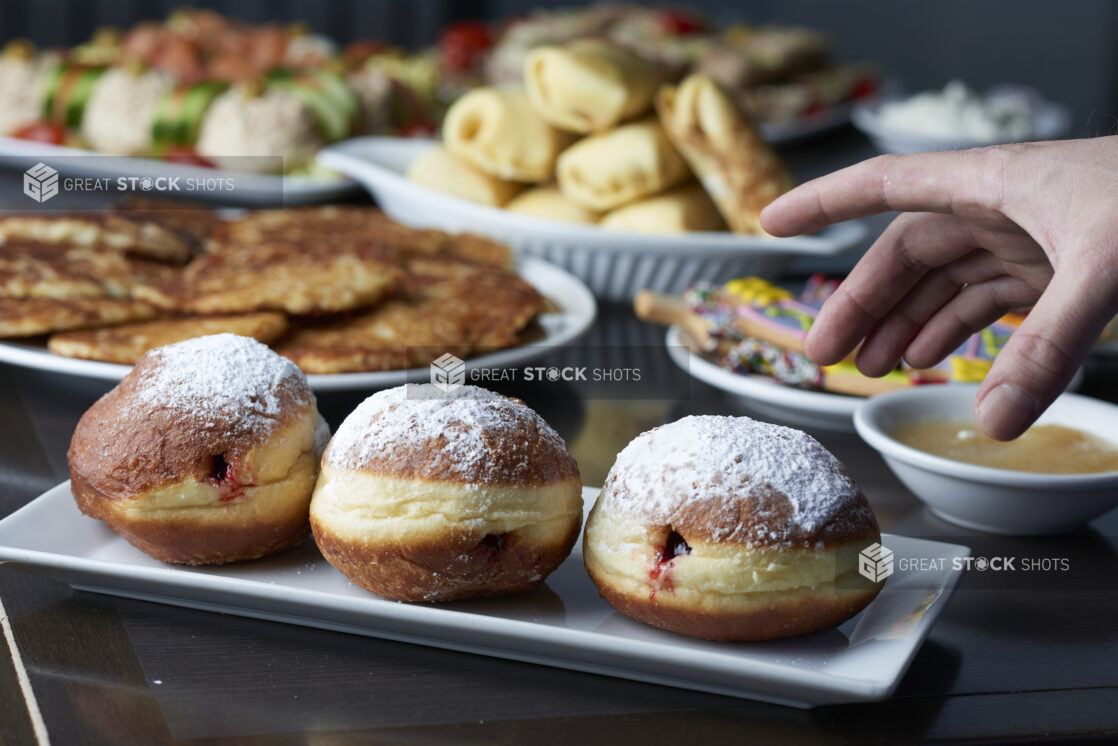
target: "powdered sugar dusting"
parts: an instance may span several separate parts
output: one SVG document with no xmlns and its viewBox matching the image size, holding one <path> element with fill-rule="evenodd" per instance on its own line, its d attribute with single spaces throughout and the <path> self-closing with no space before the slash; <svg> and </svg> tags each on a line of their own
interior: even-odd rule
<svg viewBox="0 0 1118 746">
<path fill-rule="evenodd" d="M 133 406 L 144 410 L 163 409 L 177 412 L 218 429 L 232 429 L 264 435 L 272 431 L 284 413 L 284 407 L 293 403 L 301 408 L 313 402 L 313 397 L 303 373 L 293 363 L 254 339 L 231 334 L 219 334 L 195 338 L 150 351 L 133 371 L 131 384 L 134 389 Z"/>
<path fill-rule="evenodd" d="M 678 512 L 702 502 L 712 505 L 718 526 L 710 527 L 716 538 L 743 541 L 779 542 L 810 537 L 836 519 L 865 519 L 869 507 L 843 465 L 815 439 L 803 432 L 742 417 L 693 416 L 653 429 L 637 437 L 620 453 L 606 481 L 603 496 L 606 505 L 650 525 L 670 525 Z M 742 536 L 737 511 L 759 495 L 784 496 L 791 509 L 791 526 L 763 506 L 753 505 L 752 525 Z M 839 516 L 844 509 L 851 510 L 857 515 Z"/>
<path fill-rule="evenodd" d="M 339 427 L 327 451 L 325 462 L 342 468 L 359 469 L 373 467 L 433 478 L 453 478 L 486 483 L 518 482 L 539 479 L 539 455 L 543 449 L 565 455 L 565 444 L 558 434 L 532 410 L 520 402 L 475 386 L 462 386 L 447 394 L 429 384 L 410 384 L 374 394 L 355 409 Z"/>
</svg>

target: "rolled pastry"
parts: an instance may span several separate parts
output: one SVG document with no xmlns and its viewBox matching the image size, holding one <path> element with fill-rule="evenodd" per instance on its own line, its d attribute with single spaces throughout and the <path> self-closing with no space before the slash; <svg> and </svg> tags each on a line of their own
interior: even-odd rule
<svg viewBox="0 0 1118 746">
<path fill-rule="evenodd" d="M 548 184 L 525 191 L 508 203 L 504 209 L 516 213 L 565 222 L 590 224 L 597 223 L 601 217 L 600 212 L 589 209 L 565 197 L 555 184 Z"/>
<path fill-rule="evenodd" d="M 704 75 L 691 75 L 677 86 L 663 86 L 657 95 L 656 104 L 661 123 L 673 143 L 683 155 L 735 233 L 764 234 L 759 221 L 761 209 L 795 184 L 779 156 L 761 137 L 754 125 L 712 78 Z"/>
<path fill-rule="evenodd" d="M 607 214 L 601 221 L 602 228 L 638 233 L 671 234 L 694 231 L 724 231 L 726 226 L 719 212 L 702 187 L 697 184 L 690 184 L 624 206 Z"/>
<path fill-rule="evenodd" d="M 542 118 L 522 91 L 510 89 L 477 88 L 456 101 L 449 109 L 443 127 L 443 141 L 450 152 L 489 174 L 501 179 L 526 182 L 540 182 L 552 179 L 558 154 L 573 141 L 573 136 L 553 127 Z"/>
<path fill-rule="evenodd" d="M 559 157 L 557 172 L 558 182 L 564 196 L 591 209 L 608 210 L 664 190 L 687 179 L 690 174 L 685 163 L 654 117 L 609 131 L 590 136 L 572 146 Z"/>
<path fill-rule="evenodd" d="M 535 49 L 527 57 L 524 68 L 524 80 L 528 95 L 538 112 L 550 123 L 562 129 L 585 134 L 604 131 L 622 122 L 645 114 L 651 107 L 656 90 L 666 79 L 658 66 L 602 39 L 579 39 L 560 46 L 546 46 Z"/>
<path fill-rule="evenodd" d="M 501 180 L 479 170 L 455 156 L 441 146 L 433 146 L 414 161 L 407 171 L 407 178 L 433 189 L 486 205 L 499 207 L 505 204 L 524 188 L 520 183 Z"/>
</svg>

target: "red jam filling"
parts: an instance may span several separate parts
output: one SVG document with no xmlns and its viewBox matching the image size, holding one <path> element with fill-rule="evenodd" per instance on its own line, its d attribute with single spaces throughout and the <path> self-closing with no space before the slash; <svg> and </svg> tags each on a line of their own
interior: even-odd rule
<svg viewBox="0 0 1118 746">
<path fill-rule="evenodd" d="M 228 461 L 223 453 L 212 456 L 208 479 L 206 481 L 216 488 L 221 494 L 220 501 L 224 504 L 247 496 L 243 488 L 253 486 L 250 475 L 246 473 L 243 465 L 236 461 Z"/>
<path fill-rule="evenodd" d="M 670 577 L 670 572 L 675 558 L 681 555 L 690 554 L 691 550 L 687 543 L 681 535 L 672 528 L 666 538 L 664 545 L 658 548 L 654 563 L 649 570 L 649 579 L 651 588 L 648 599 L 653 600 L 658 590 L 665 589 L 671 591 L 673 586 Z"/>
</svg>

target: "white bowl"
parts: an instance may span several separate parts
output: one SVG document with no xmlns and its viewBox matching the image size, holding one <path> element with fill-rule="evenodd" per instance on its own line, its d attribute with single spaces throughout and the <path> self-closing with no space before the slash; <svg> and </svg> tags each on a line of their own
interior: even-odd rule
<svg viewBox="0 0 1118 746">
<path fill-rule="evenodd" d="M 724 232 L 700 232 L 671 235 L 635 234 L 517 214 L 443 193 L 407 179 L 405 175 L 410 162 L 436 143 L 430 140 L 372 137 L 361 137 L 334 144 L 318 153 L 319 164 L 348 175 L 363 184 L 386 214 L 408 225 L 484 235 L 507 243 L 520 253 L 537 256 L 563 268 L 584 281 L 599 298 L 627 302 L 642 288 L 676 295 L 699 280 L 724 281 L 744 274 L 774 278 L 792 259 L 803 256 L 832 257 L 863 243 L 867 232 L 861 220 L 833 225 L 812 235 L 787 238 L 748 236 Z"/>
<path fill-rule="evenodd" d="M 851 114 L 851 120 L 855 127 L 868 137 L 880 152 L 899 154 L 964 149 L 1019 141 L 1011 139 L 983 140 L 967 138 L 937 138 L 888 126 L 877 116 L 880 108 L 885 102 L 875 104 L 855 106 Z M 1071 121 L 1070 112 L 1066 107 L 1052 102 L 1039 101 L 1033 116 L 1033 134 L 1026 139 L 1033 141 L 1056 139 L 1068 135 Z"/>
<path fill-rule="evenodd" d="M 952 523 L 987 532 L 1012 535 L 1049 535 L 1069 532 L 1118 505 L 1118 471 L 1093 474 L 1042 474 L 984 467 L 936 456 L 900 443 L 890 435 L 900 426 L 918 421 L 972 419 L 973 401 L 979 385 L 923 386 L 871 397 L 855 411 L 854 422 L 858 434 L 881 454 L 896 476 L 938 516 Z M 1118 444 L 1118 405 L 1064 392 L 1038 420 L 1038 424 L 1062 424 Z"/>
</svg>

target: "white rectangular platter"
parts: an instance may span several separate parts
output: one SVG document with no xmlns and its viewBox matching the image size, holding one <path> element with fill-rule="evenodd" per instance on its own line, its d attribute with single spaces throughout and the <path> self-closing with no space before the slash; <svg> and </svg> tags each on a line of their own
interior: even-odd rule
<svg viewBox="0 0 1118 746">
<path fill-rule="evenodd" d="M 437 605 L 411 605 L 383 600 L 352 584 L 323 559 L 312 542 L 272 557 L 224 566 L 193 568 L 163 564 L 145 555 L 97 521 L 79 514 L 67 483 L 55 487 L 0 522 L 0 561 L 39 573 L 84 590 L 444 648 L 713 693 L 803 707 L 889 698 L 950 598 L 961 574 L 951 570 L 953 558 L 969 556 L 967 547 L 886 534 L 882 540 L 906 566 L 941 558 L 943 570 L 912 572 L 898 568 L 874 603 L 837 629 L 805 637 L 762 643 L 713 643 L 659 630 L 623 617 L 601 600 L 583 568 L 580 545 L 543 586 L 524 594 L 488 600 Z M 583 498 L 588 510 L 599 491 L 585 488 Z"/>
</svg>

